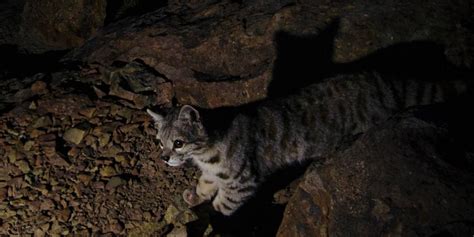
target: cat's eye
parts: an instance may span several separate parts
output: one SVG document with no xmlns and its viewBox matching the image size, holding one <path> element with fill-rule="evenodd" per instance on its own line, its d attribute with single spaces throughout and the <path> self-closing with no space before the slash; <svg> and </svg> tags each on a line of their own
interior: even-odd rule
<svg viewBox="0 0 474 237">
<path fill-rule="evenodd" d="M 174 144 L 174 148 L 178 148 L 178 149 L 183 147 L 184 143 L 182 140 L 175 140 L 173 146 Z"/>
</svg>

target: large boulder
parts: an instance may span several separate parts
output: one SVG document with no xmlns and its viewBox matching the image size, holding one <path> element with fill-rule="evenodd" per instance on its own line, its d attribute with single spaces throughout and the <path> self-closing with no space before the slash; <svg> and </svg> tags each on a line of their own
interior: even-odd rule
<svg viewBox="0 0 474 237">
<path fill-rule="evenodd" d="M 406 114 L 366 133 L 349 148 L 332 157 L 326 165 L 312 165 L 305 175 L 296 192 L 287 205 L 282 223 L 277 236 L 471 236 L 474 230 L 474 187 L 472 142 L 470 153 L 466 151 L 466 140 L 460 142 L 452 139 L 453 131 L 424 118 L 439 118 L 444 115 L 417 110 L 413 113 Z"/>
<path fill-rule="evenodd" d="M 9 0 L 5 1 L 1 1 L 0 4 L 0 45 L 13 44 L 17 39 L 18 32 L 19 30 L 19 26 L 21 22 L 21 13 L 24 6 L 25 2 L 24 0 Z"/>
<path fill-rule="evenodd" d="M 106 15 L 107 0 L 92 1 L 88 0 L 34 0 L 12 1 L 10 0 L 0 4 L 4 7 L 0 12 L 0 44 L 14 45 L 24 52 L 36 54 L 40 54 L 49 51 L 65 50 L 80 46 L 93 35 L 99 28 L 103 26 Z"/>
</svg>

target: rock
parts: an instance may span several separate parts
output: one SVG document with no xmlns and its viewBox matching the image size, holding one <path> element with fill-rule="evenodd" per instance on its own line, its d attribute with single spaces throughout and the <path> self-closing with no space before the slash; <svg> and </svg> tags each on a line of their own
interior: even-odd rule
<svg viewBox="0 0 474 237">
<path fill-rule="evenodd" d="M 55 215 L 60 222 L 67 222 L 69 219 L 71 215 L 71 210 L 68 208 L 67 208 L 60 210 L 56 211 L 56 214 Z"/>
<path fill-rule="evenodd" d="M 31 90 L 33 94 L 39 95 L 44 94 L 48 92 L 47 89 L 47 84 L 45 82 L 41 81 L 35 81 L 31 86 Z"/>
<path fill-rule="evenodd" d="M 36 110 L 37 109 L 37 105 L 35 101 L 32 101 L 29 106 L 28 108 L 32 110 Z"/>
<path fill-rule="evenodd" d="M 122 150 L 119 146 L 115 145 L 114 145 L 110 147 L 109 147 L 106 151 L 102 153 L 103 156 L 113 158 L 119 153 L 123 151 Z"/>
<path fill-rule="evenodd" d="M 12 178 L 8 175 L 8 170 L 6 168 L 0 167 L 0 181 L 8 181 Z"/>
<path fill-rule="evenodd" d="M 7 219 L 16 215 L 16 212 L 11 210 L 5 209 L 4 210 L 0 210 L 0 218 L 5 219 Z"/>
<path fill-rule="evenodd" d="M 47 127 L 52 125 L 52 121 L 49 116 L 42 116 L 34 121 L 32 125 L 33 128 L 38 128 Z"/>
<path fill-rule="evenodd" d="M 188 236 L 187 231 L 185 226 L 177 225 L 179 226 L 175 226 L 171 232 L 166 235 L 168 237 L 186 237 Z"/>
<path fill-rule="evenodd" d="M 122 106 L 119 106 L 115 105 L 111 107 L 110 114 L 115 116 L 116 115 L 126 119 L 126 121 L 129 121 L 131 118 L 134 111 Z M 112 124 L 113 126 L 118 125 L 118 123 L 114 124 Z"/>
<path fill-rule="evenodd" d="M 157 1 L 135 0 L 129 1 L 116 1 L 112 3 L 107 3 L 111 6 L 108 6 L 108 11 L 106 20 L 106 24 L 116 20 L 124 18 L 130 16 L 143 14 L 143 13 L 152 11 L 167 5 L 169 3 L 166 1 Z"/>
<path fill-rule="evenodd" d="M 82 0 L 65 1 L 59 0 L 43 0 L 39 1 L 27 0 L 24 6 L 22 14 L 22 22 L 18 36 L 19 40 L 17 43 L 23 48 L 32 53 L 42 53 L 49 50 L 60 50 L 67 49 L 81 45 L 87 39 L 93 35 L 99 27 L 101 27 L 105 18 L 106 1 L 102 0 L 90 2 Z"/>
<path fill-rule="evenodd" d="M 297 189 L 299 182 L 302 180 L 298 179 L 295 179 L 297 180 L 292 181 L 287 187 L 274 193 L 273 198 L 273 203 L 280 204 L 287 204 L 293 194 L 295 193 L 296 187 Z"/>
<path fill-rule="evenodd" d="M 121 87 L 117 84 L 115 85 L 113 85 L 110 90 L 109 95 L 117 96 L 117 97 L 125 99 L 125 100 L 134 101 L 139 97 L 141 96 L 126 90 Z"/>
<path fill-rule="evenodd" d="M 0 16 L 2 16 L 2 21 L 0 21 L 0 45 L 6 44 L 10 44 L 16 40 L 17 40 L 19 28 L 20 27 L 21 19 L 20 15 L 24 6 L 24 1 L 2 1 L 0 4 Z"/>
<path fill-rule="evenodd" d="M 108 190 L 112 190 L 121 185 L 124 184 L 124 180 L 123 180 L 119 177 L 112 177 L 107 183 L 105 187 L 107 191 Z"/>
<path fill-rule="evenodd" d="M 52 153 L 51 155 L 46 158 L 48 158 L 48 162 L 54 166 L 63 167 L 68 167 L 70 164 L 66 160 L 56 153 Z"/>
<path fill-rule="evenodd" d="M 96 108 L 92 107 L 88 108 L 85 108 L 80 110 L 79 113 L 80 114 L 88 118 L 92 118 L 95 112 L 96 112 Z"/>
<path fill-rule="evenodd" d="M 254 78 L 230 82 L 201 82 L 189 77 L 184 80 L 178 80 L 174 83 L 175 87 L 174 88 L 177 98 L 181 104 L 188 104 L 195 105 L 206 108 L 215 108 L 219 107 L 239 105 L 263 99 L 267 96 L 267 88 L 271 79 L 269 73 L 265 73 Z"/>
<path fill-rule="evenodd" d="M 165 218 L 166 223 L 170 224 L 179 225 L 184 225 L 190 222 L 197 220 L 198 218 L 195 213 L 188 208 L 184 202 L 185 201 L 179 201 L 177 206 L 173 204 L 169 205 L 165 213 L 164 220 Z"/>
<path fill-rule="evenodd" d="M 43 145 L 51 146 L 53 147 L 55 146 L 56 134 L 52 133 L 46 133 L 48 134 L 43 134 L 39 136 L 37 136 L 37 141 L 41 143 Z M 55 142 L 53 144 L 49 143 L 51 142 Z"/>
<path fill-rule="evenodd" d="M 420 109 L 407 114 L 401 115 L 382 125 L 372 129 L 357 140 L 352 146 L 330 158 L 325 165 L 312 165 L 306 173 L 286 208 L 283 220 L 278 232 L 278 236 L 349 236 L 355 234 L 363 236 L 426 236 L 439 235 L 462 236 L 471 234 L 474 209 L 474 190 L 472 170 L 466 151 L 462 146 L 457 146 L 443 122 L 435 123 L 424 118 L 439 118 L 450 112 L 435 113 L 431 110 Z"/>
<path fill-rule="evenodd" d="M 64 133 L 63 138 L 65 140 L 69 142 L 77 145 L 81 142 L 84 137 L 86 133 L 86 131 L 76 128 L 70 128 Z"/>
<path fill-rule="evenodd" d="M 121 233 L 124 229 L 123 225 L 121 224 L 120 223 L 118 220 L 114 220 L 114 223 L 109 224 L 108 227 L 107 229 L 106 227 L 106 232 L 110 232 L 117 235 L 120 235 Z"/>
<path fill-rule="evenodd" d="M 93 188 L 96 189 L 100 189 L 98 190 L 104 189 L 105 186 L 103 182 L 94 182 L 92 185 Z"/>
<path fill-rule="evenodd" d="M 166 210 L 164 218 L 167 223 L 169 224 L 174 223 L 174 222 L 176 218 L 179 214 L 180 212 L 175 206 L 171 204 L 172 205 L 168 206 L 167 210 Z"/>
<path fill-rule="evenodd" d="M 42 230 L 46 232 L 47 231 L 50 229 L 51 225 L 50 223 L 45 223 L 41 225 L 40 228 Z"/>
<path fill-rule="evenodd" d="M 90 135 L 85 136 L 84 140 L 83 138 L 84 144 L 85 144 L 95 150 L 97 150 L 97 138 L 95 136 L 88 134 Z"/>
<path fill-rule="evenodd" d="M 84 174 L 80 174 L 77 176 L 80 181 L 86 185 L 90 185 L 89 184 L 92 179 L 93 178 L 89 175 Z"/>
<path fill-rule="evenodd" d="M 109 177 L 117 175 L 117 172 L 114 167 L 110 166 L 105 166 L 99 169 L 101 170 L 99 171 L 101 176 L 104 177 Z"/>
<path fill-rule="evenodd" d="M 93 86 L 94 92 L 95 92 L 97 97 L 100 98 L 101 98 L 107 95 L 107 94 L 95 86 Z"/>
<path fill-rule="evenodd" d="M 151 104 L 154 105 L 162 105 L 169 108 L 172 103 L 172 100 L 174 96 L 174 91 L 172 83 L 168 82 L 167 82 L 154 86 L 154 88 L 153 88 L 156 95 L 152 100 Z"/>
<path fill-rule="evenodd" d="M 27 173 L 31 170 L 31 169 L 27 161 L 23 160 L 18 160 L 20 161 L 16 161 L 15 164 L 22 172 L 26 174 Z"/>
<path fill-rule="evenodd" d="M 154 69 L 163 78 L 172 83 L 173 93 L 180 104 L 191 104 L 208 108 L 239 105 L 265 98 L 269 82 L 275 78 L 275 65 L 287 64 L 285 70 L 293 72 L 285 80 L 286 86 L 288 78 L 305 77 L 316 66 L 300 58 L 312 57 L 319 67 L 323 64 L 351 62 L 370 55 L 378 50 L 401 43 L 425 40 L 448 46 L 446 50 L 441 50 L 453 64 L 460 66 L 469 66 L 473 64 L 474 56 L 463 53 L 472 51 L 471 41 L 474 36 L 473 31 L 465 25 L 472 16 L 464 9 L 469 9 L 469 1 L 461 1 L 454 7 L 449 0 L 435 0 L 421 7 L 420 4 L 408 1 L 397 3 L 380 3 L 376 1 L 335 2 L 327 1 L 259 1 L 255 4 L 249 1 L 239 4 L 232 4 L 226 1 L 202 3 L 207 6 L 181 12 L 182 17 L 175 18 L 166 14 L 172 7 L 162 9 L 141 17 L 132 18 L 128 21 L 110 25 L 93 40 L 68 55 L 69 60 L 81 60 L 87 62 L 99 62 L 104 65 L 109 65 L 115 61 L 131 62 L 138 59 Z M 280 58 L 284 56 L 293 57 L 281 63 Z M 306 71 L 301 72 L 301 65 L 291 64 L 302 64 L 307 66 Z M 137 91 L 147 87 L 133 85 Z M 130 100 L 133 96 L 119 90 Z"/>
<path fill-rule="evenodd" d="M 33 91 L 32 93 L 31 89 L 27 88 L 28 89 L 22 89 L 18 91 L 13 95 L 12 100 L 14 102 L 18 102 L 16 103 L 22 102 L 28 99 L 29 99 L 34 96 Z"/>
<path fill-rule="evenodd" d="M 103 147 L 107 145 L 109 143 L 111 135 L 107 133 L 103 133 L 102 135 L 101 133 L 98 139 L 99 143 L 99 147 Z"/>
<path fill-rule="evenodd" d="M 132 226 L 128 229 L 132 229 L 129 232 L 129 236 L 132 237 L 151 236 L 155 234 L 156 234 L 156 232 L 164 227 L 166 223 L 162 222 L 157 223 L 155 222 L 147 222 L 143 223 L 139 223 L 141 224 L 137 226 L 136 227 Z M 127 227 L 127 223 L 125 226 Z"/>
<path fill-rule="evenodd" d="M 13 200 L 9 202 L 10 205 L 16 208 L 26 207 L 25 206 L 27 205 L 25 201 L 26 200 L 20 199 L 15 199 L 17 200 Z"/>
<path fill-rule="evenodd" d="M 38 106 L 37 110 L 40 114 L 44 114 L 51 113 L 54 115 L 58 115 L 60 119 L 64 118 L 68 116 L 77 116 L 77 111 L 79 111 L 82 107 L 92 105 L 92 103 L 87 96 L 72 94 L 60 95 L 62 96 L 59 98 L 45 98 L 41 100 L 38 100 Z"/>
<path fill-rule="evenodd" d="M 12 150 L 7 154 L 8 160 L 11 163 L 15 163 L 17 159 L 18 155 L 18 152 L 16 150 Z"/>
<path fill-rule="evenodd" d="M 205 231 L 204 232 L 203 236 L 211 236 L 212 231 L 213 233 L 213 229 L 212 225 L 208 225 Z"/>
<path fill-rule="evenodd" d="M 103 81 L 110 86 L 109 95 L 115 96 L 127 100 L 120 102 L 130 107 L 141 109 L 146 106 L 163 105 L 170 105 L 172 98 L 172 84 L 157 74 L 160 74 L 141 62 L 134 61 L 121 67 L 113 68 L 104 68 L 104 76 Z"/>
<path fill-rule="evenodd" d="M 74 159 L 74 158 L 78 158 L 77 157 L 80 153 L 81 152 L 80 148 L 76 147 L 73 147 L 68 151 L 67 156 Z"/>
<path fill-rule="evenodd" d="M 33 129 L 30 134 L 30 137 L 33 138 L 37 138 L 45 134 L 46 132 L 42 130 L 37 129 Z"/>
<path fill-rule="evenodd" d="M 42 230 L 40 229 L 36 229 L 34 232 L 33 236 L 36 237 L 44 237 L 46 233 Z"/>
<path fill-rule="evenodd" d="M 0 181 L 0 200 L 3 200 L 7 198 L 8 196 L 8 190 L 6 186 L 7 184 L 6 182 Z"/>
<path fill-rule="evenodd" d="M 44 199 L 41 204 L 40 207 L 41 210 L 44 211 L 49 210 L 53 210 L 55 208 L 55 204 L 54 203 L 51 199 Z"/>
<path fill-rule="evenodd" d="M 35 141 L 27 141 L 24 145 L 24 147 L 23 145 L 24 150 L 29 151 L 31 150 L 35 143 L 33 142 Z"/>
<path fill-rule="evenodd" d="M 54 235 L 60 236 L 64 231 L 66 231 L 64 227 L 62 225 L 61 226 L 57 220 L 54 220 L 52 223 L 51 228 L 50 226 L 49 232 Z"/>
</svg>

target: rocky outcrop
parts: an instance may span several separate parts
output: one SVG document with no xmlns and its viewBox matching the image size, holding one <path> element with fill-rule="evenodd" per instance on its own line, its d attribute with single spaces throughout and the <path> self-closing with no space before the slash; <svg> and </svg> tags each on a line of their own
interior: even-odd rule
<svg viewBox="0 0 474 237">
<path fill-rule="evenodd" d="M 473 45 L 472 20 L 468 1 L 458 1 L 436 0 L 422 5 L 408 1 L 380 3 L 376 1 L 278 1 L 169 1 L 165 3 L 153 3 L 141 0 L 127 1 L 87 1 L 83 0 L 67 1 L 52 0 L 30 1 L 10 1 L 0 3 L 4 10 L 0 10 L 0 44 L 14 46 L 20 51 L 34 54 L 74 48 L 86 44 L 69 55 L 66 60 L 100 63 L 107 66 L 116 61 L 130 62 L 136 59 L 140 59 L 166 77 L 173 85 L 173 91 L 179 103 L 196 105 L 209 108 L 238 105 L 265 98 L 269 93 L 268 85 L 275 77 L 275 65 L 288 64 L 285 69 L 292 79 L 284 78 L 285 84 L 294 78 L 311 75 L 317 80 L 333 64 L 352 62 L 397 43 L 425 40 L 445 46 L 443 52 L 454 65 L 472 67 Z M 0 58 L 0 64 L 11 61 L 9 53 L 6 59 Z M 104 26 L 104 20 L 108 25 L 96 35 L 96 30 Z M 303 37 L 295 41 L 291 37 Z"/>
<path fill-rule="evenodd" d="M 33 1 L 27 0 L 22 13 L 22 24 L 20 28 L 19 36 L 24 42 L 25 47 L 29 52 L 40 53 L 49 50 L 57 50 L 68 49 L 80 46 L 102 26 L 105 16 L 105 10 L 107 2 L 104 0 L 95 1 L 79 0 L 68 1 L 60 0 L 47 0 Z"/>
<path fill-rule="evenodd" d="M 0 2 L 0 45 L 8 44 L 12 44 L 17 38 L 17 34 L 19 30 L 19 26 L 21 22 L 21 13 L 25 3 L 25 1 L 19 1 L 11 0 L 9 1 L 4 1 Z"/>
<path fill-rule="evenodd" d="M 408 1 L 397 2 L 357 1 L 297 1 L 240 1 L 211 1 L 194 6 L 190 3 L 179 12 L 173 11 L 171 6 L 134 18 L 128 18 L 110 26 L 99 33 L 97 37 L 69 55 L 69 59 L 90 62 L 97 62 L 107 65 L 115 61 L 129 61 L 140 59 L 167 77 L 173 83 L 178 101 L 184 104 L 192 104 L 209 108 L 247 103 L 264 98 L 268 93 L 267 88 L 269 83 L 274 77 L 274 64 L 283 56 L 292 56 L 284 62 L 306 65 L 316 78 L 319 71 L 326 70 L 328 62 L 337 63 L 347 63 L 364 57 L 380 49 L 402 42 L 411 42 L 421 40 L 427 40 L 446 46 L 445 54 L 451 62 L 459 66 L 471 66 L 474 58 L 466 52 L 471 52 L 473 35 L 468 26 L 472 20 L 468 11 L 469 5 L 467 1 L 459 1 L 455 4 L 445 0 L 436 0 L 422 5 Z M 288 35 L 298 37 L 307 37 L 302 41 L 289 40 L 283 32 Z M 293 72 L 301 70 L 297 65 L 286 69 Z M 328 27 L 333 28 L 329 35 L 322 36 Z M 324 42 L 313 40 L 318 37 L 329 38 Z M 322 55 L 326 57 L 324 64 L 319 59 Z"/>
<path fill-rule="evenodd" d="M 103 25 L 106 14 L 107 0 L 101 0 L 97 1 L 79 0 L 68 1 L 58 0 L 41 0 L 39 1 L 29 0 L 23 1 L 7 1 L 3 3 L 5 11 L 0 12 L 0 17 L 4 18 L 0 24 L 0 44 L 4 44 L 15 45 L 21 50 L 29 53 L 38 54 L 44 53 L 48 51 L 52 51 L 69 49 L 80 46 L 96 32 Z"/>
<path fill-rule="evenodd" d="M 325 165 L 311 165 L 286 208 L 283 221 L 277 236 L 461 236 L 467 236 L 473 233 L 474 194 L 473 159 L 472 146 L 469 154 L 461 141 L 456 141 L 452 136 L 452 131 L 428 118 L 440 118 L 445 111 L 433 114 L 433 110 L 420 109 L 396 118 L 364 135 L 349 148 L 335 155 Z"/>
</svg>

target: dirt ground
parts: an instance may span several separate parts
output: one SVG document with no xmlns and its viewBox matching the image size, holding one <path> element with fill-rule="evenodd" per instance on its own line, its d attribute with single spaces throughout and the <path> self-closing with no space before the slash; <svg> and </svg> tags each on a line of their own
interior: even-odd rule
<svg viewBox="0 0 474 237">
<path fill-rule="evenodd" d="M 33 235 L 38 236 L 49 236 L 72 235 L 87 236 L 91 234 L 121 235 L 159 235 L 167 229 L 164 216 L 167 209 L 174 200 L 179 200 L 183 190 L 193 182 L 197 171 L 190 166 L 179 169 L 168 167 L 158 159 L 159 150 L 154 141 L 155 130 L 151 121 L 143 109 L 133 108 L 132 101 L 103 94 L 96 86 L 100 87 L 104 74 L 83 72 L 62 72 L 50 74 L 39 74 L 20 80 L 15 78 L 1 82 L 2 99 L 0 125 L 0 235 L 17 236 Z"/>
</svg>

